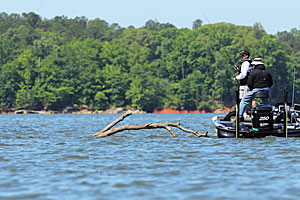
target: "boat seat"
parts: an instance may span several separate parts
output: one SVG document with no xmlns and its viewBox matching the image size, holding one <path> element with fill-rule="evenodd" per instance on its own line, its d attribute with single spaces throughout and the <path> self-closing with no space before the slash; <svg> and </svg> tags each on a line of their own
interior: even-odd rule
<svg viewBox="0 0 300 200">
<path fill-rule="evenodd" d="M 261 91 L 257 92 L 254 96 L 257 98 L 269 98 L 269 91 L 267 90 L 265 91 Z"/>
<path fill-rule="evenodd" d="M 267 90 L 265 91 L 260 91 L 255 94 L 254 97 L 259 98 L 269 98 L 269 91 Z"/>
</svg>

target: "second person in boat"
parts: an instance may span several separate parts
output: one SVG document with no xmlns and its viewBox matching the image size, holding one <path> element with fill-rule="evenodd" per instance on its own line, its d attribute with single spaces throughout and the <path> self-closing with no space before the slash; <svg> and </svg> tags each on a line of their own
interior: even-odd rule
<svg viewBox="0 0 300 200">
<path fill-rule="evenodd" d="M 256 93 L 260 92 L 261 91 L 265 91 L 269 92 L 269 91 L 273 84 L 273 80 L 271 75 L 266 69 L 264 63 L 263 63 L 261 58 L 255 58 L 252 64 L 254 66 L 254 70 L 251 72 L 247 82 L 247 86 L 248 86 L 250 90 L 243 98 L 240 104 L 239 109 L 239 117 L 242 122 L 243 120 L 243 114 L 246 107 L 246 106 L 250 104 L 254 97 Z M 268 99 L 262 99 L 262 103 L 265 104 L 269 104 L 269 103 Z"/>
</svg>

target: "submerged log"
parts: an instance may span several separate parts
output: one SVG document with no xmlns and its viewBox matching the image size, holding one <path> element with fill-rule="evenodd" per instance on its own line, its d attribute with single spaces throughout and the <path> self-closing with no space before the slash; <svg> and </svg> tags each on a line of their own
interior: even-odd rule
<svg viewBox="0 0 300 200">
<path fill-rule="evenodd" d="M 150 129 L 163 128 L 169 131 L 173 136 L 174 137 L 176 137 L 176 135 L 172 129 L 169 127 L 176 127 L 185 132 L 192 133 L 198 137 L 208 137 L 207 133 L 209 132 L 207 130 L 206 133 L 202 134 L 200 134 L 196 131 L 190 130 L 180 126 L 180 123 L 167 122 L 163 123 L 152 123 L 135 125 L 131 125 L 127 124 L 116 128 L 110 129 L 119 122 L 124 120 L 127 117 L 133 113 L 130 111 L 128 111 L 120 117 L 116 120 L 111 123 L 104 128 L 104 129 L 93 135 L 95 137 L 105 137 L 110 136 L 116 133 L 127 130 L 131 130 Z"/>
</svg>

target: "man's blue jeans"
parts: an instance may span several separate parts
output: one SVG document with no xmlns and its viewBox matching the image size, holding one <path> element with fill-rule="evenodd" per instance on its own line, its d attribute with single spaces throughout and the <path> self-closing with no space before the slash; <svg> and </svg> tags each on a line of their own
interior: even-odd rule
<svg viewBox="0 0 300 200">
<path fill-rule="evenodd" d="M 240 103 L 239 108 L 239 117 L 241 118 L 243 117 L 243 113 L 247 105 L 249 105 L 252 101 L 256 93 L 260 91 L 264 91 L 268 90 L 269 92 L 270 88 L 268 87 L 264 88 L 256 88 L 250 91 L 245 95 Z M 262 98 L 262 104 L 266 104 L 268 105 L 269 103 L 268 98 Z"/>
</svg>

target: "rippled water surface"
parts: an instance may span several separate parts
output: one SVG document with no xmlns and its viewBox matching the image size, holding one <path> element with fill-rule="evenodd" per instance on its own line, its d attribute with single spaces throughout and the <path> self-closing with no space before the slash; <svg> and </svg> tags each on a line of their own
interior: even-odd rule
<svg viewBox="0 0 300 200">
<path fill-rule="evenodd" d="M 191 134 L 172 128 L 177 135 L 176 139 L 167 131 L 163 129 L 131 131 L 122 132 L 108 138 L 93 138 L 92 135 L 120 116 L 116 114 L 98 115 L 0 115 L 0 199 L 119 199 L 227 199 L 298 199 L 300 195 L 300 139 L 294 138 L 238 139 L 217 139 L 211 121 L 212 114 L 136 114 L 125 119 L 121 124 L 143 124 L 151 122 L 180 122 L 184 127 L 202 132 L 209 131 L 210 138 L 198 138 Z"/>
</svg>

